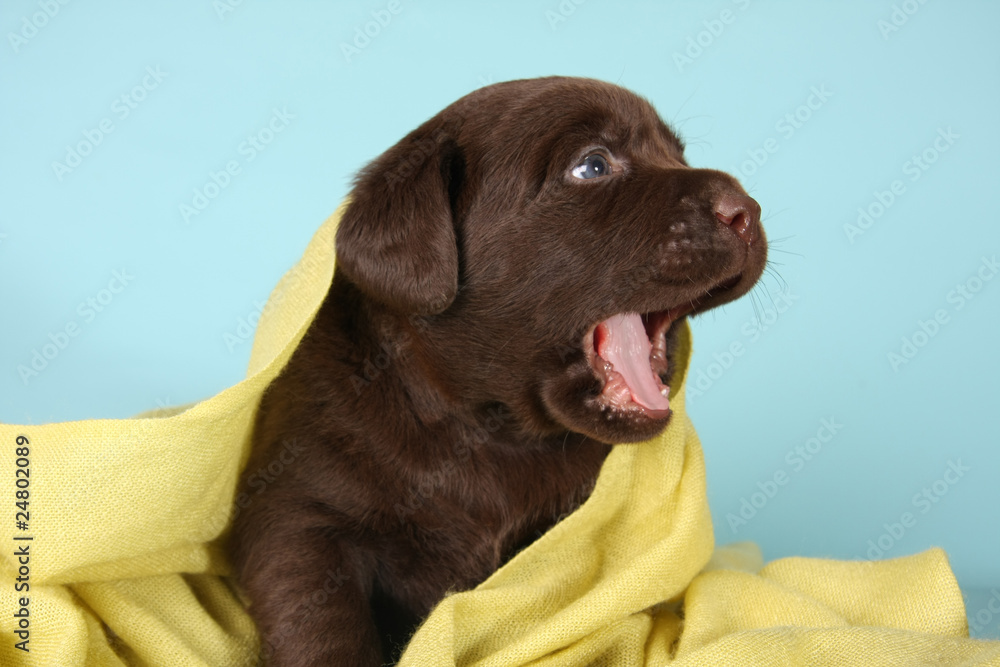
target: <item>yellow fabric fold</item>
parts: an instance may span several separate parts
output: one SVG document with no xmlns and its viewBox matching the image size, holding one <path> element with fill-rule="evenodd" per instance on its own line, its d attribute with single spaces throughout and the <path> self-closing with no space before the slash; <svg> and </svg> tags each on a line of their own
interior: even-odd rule
<svg viewBox="0 0 1000 667">
<path fill-rule="evenodd" d="M 795 558 L 763 565 L 755 546 L 744 544 L 714 550 L 701 447 L 684 407 L 683 367 L 674 378 L 673 420 L 662 436 L 650 442 L 614 448 L 588 501 L 474 590 L 447 595 L 418 631 L 401 660 L 403 666 L 754 665 L 1000 665 L 1000 643 L 968 639 L 962 598 L 943 552 L 938 550 L 885 562 L 843 562 Z M 0 533 L 0 665 L 80 666 L 105 665 L 235 666 L 257 664 L 260 649 L 254 627 L 227 575 L 230 571 L 217 542 L 232 518 L 237 477 L 247 458 L 253 416 L 263 390 L 285 365 L 321 304 L 332 276 L 334 232 L 342 207 L 317 232 L 301 260 L 276 286 L 258 324 L 247 379 L 196 405 L 123 420 L 96 420 L 40 425 L 0 425 L 0 494 L 7 506 Z M 689 331 L 684 331 L 678 356 L 684 367 L 690 352 Z"/>
</svg>

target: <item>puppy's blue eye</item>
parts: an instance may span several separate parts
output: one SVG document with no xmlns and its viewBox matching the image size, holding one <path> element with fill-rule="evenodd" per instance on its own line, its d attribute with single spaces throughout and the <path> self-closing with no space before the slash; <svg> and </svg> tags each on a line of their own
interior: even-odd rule
<svg viewBox="0 0 1000 667">
<path fill-rule="evenodd" d="M 580 164 L 573 168 L 571 173 L 575 178 L 584 179 L 591 179 L 610 174 L 611 169 L 607 161 L 603 156 L 597 154 L 593 154 L 586 157 Z"/>
</svg>

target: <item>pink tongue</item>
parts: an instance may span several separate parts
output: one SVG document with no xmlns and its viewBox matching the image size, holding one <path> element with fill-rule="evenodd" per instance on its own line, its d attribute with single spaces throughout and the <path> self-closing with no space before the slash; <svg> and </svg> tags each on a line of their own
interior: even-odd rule
<svg viewBox="0 0 1000 667">
<path fill-rule="evenodd" d="M 662 410 L 669 409 L 669 400 L 660 393 L 661 386 L 653 374 L 650 364 L 651 345 L 639 314 L 628 313 L 613 316 L 601 323 L 598 328 L 603 330 L 597 339 L 597 352 L 600 357 L 613 365 L 615 371 L 622 375 L 634 401 L 649 409 Z"/>
</svg>

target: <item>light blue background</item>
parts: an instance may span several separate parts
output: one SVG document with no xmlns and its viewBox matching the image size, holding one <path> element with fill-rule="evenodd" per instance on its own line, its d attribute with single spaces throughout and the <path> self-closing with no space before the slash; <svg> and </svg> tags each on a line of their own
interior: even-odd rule
<svg viewBox="0 0 1000 667">
<path fill-rule="evenodd" d="M 531 2 L 462 3 L 400 0 L 399 12 L 349 62 L 342 49 L 387 3 L 245 2 L 225 12 L 214 2 L 69 2 L 21 43 L 10 41 L 47 2 L 7 0 L 0 11 L 0 314 L 0 420 L 24 423 L 130 415 L 146 409 L 203 399 L 242 379 L 251 343 L 231 343 L 283 273 L 294 264 L 313 232 L 346 194 L 352 173 L 442 107 L 484 83 L 551 74 L 590 76 L 620 83 L 649 98 L 686 139 L 691 164 L 734 171 L 764 208 L 774 268 L 756 293 L 763 331 L 748 299 L 696 320 L 692 379 L 707 374 L 690 408 L 705 447 L 717 541 L 756 540 L 769 558 L 795 554 L 860 559 L 881 536 L 886 556 L 901 556 L 935 545 L 945 546 L 968 601 L 974 634 L 1000 635 L 1000 617 L 985 606 L 991 587 L 1000 587 L 1000 440 L 997 425 L 999 279 L 987 283 L 961 310 L 947 296 L 1000 250 L 997 200 L 1000 90 L 1000 5 L 993 2 L 897 2 L 899 29 L 883 34 L 879 21 L 892 22 L 894 2 Z M 185 223 L 178 209 L 233 159 L 241 170 L 204 211 Z M 911 360 L 893 370 L 887 357 L 942 308 L 949 319 Z M 24 383 L 17 370 L 71 321 L 80 329 L 44 370 Z M 81 164 L 58 179 L 52 165 L 106 118 L 114 126 Z M 864 233 L 849 241 L 844 228 L 898 179 L 906 189 Z M 251 162 L 240 144 L 267 126 L 276 108 L 295 116 Z M 915 182 L 905 164 L 949 128 L 958 137 Z M 77 305 L 102 294 L 116 270 L 135 276 L 92 321 Z M 124 119 L 115 101 L 142 83 L 148 66 L 166 75 Z M 820 450 L 811 442 L 825 419 L 844 425 Z M 897 540 L 889 530 L 906 511 L 915 519 Z M 802 110 L 814 87 L 830 94 L 812 110 Z M 797 112 L 806 120 L 790 135 L 780 119 Z M 794 449 L 811 444 L 816 454 L 796 465 Z M 941 483 L 950 461 L 970 469 Z M 744 353 L 730 362 L 723 353 L 738 341 Z M 913 503 L 925 487 L 938 502 Z"/>
</svg>

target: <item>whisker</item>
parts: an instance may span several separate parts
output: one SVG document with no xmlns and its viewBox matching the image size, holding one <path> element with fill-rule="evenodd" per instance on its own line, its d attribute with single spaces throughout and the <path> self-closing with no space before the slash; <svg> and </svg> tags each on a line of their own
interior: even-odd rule
<svg viewBox="0 0 1000 667">
<path fill-rule="evenodd" d="M 792 209 L 788 207 L 773 211 L 769 211 L 762 219 L 762 221 L 766 221 L 772 218 L 782 214 Z"/>
<path fill-rule="evenodd" d="M 691 93 L 682 103 L 673 116 L 670 120 L 670 125 L 675 125 L 677 118 L 684 107 L 692 98 L 698 91 L 700 86 L 694 89 Z"/>
<path fill-rule="evenodd" d="M 788 291 L 788 285 L 786 280 L 782 277 L 778 271 L 771 266 L 772 262 L 769 262 L 765 267 L 765 273 L 774 278 L 779 285 L 779 291 Z"/>
</svg>

